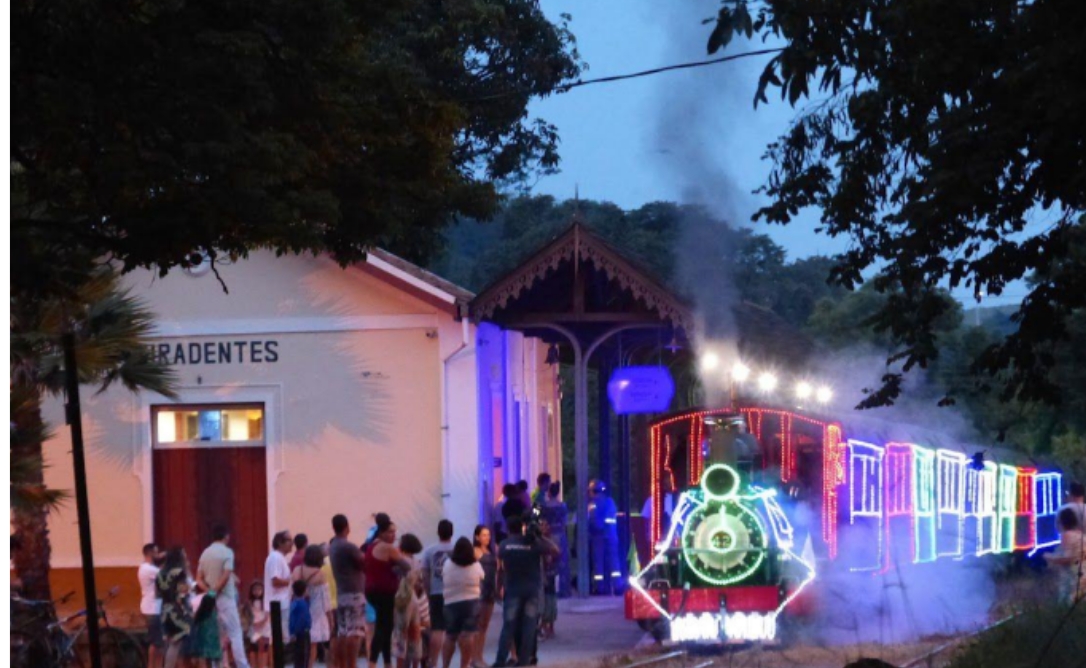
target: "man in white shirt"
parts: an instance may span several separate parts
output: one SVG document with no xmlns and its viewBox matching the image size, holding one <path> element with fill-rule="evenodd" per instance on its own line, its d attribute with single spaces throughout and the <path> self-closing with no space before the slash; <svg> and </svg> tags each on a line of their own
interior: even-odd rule
<svg viewBox="0 0 1086 668">
<path fill-rule="evenodd" d="M 293 544 L 291 535 L 289 531 L 280 531 L 273 536 L 272 549 L 265 562 L 264 573 L 265 608 L 270 614 L 272 602 L 276 601 L 280 602 L 281 620 L 284 644 L 289 643 L 289 610 L 292 598 L 291 581 L 291 572 L 286 555 L 292 551 Z"/>
<path fill-rule="evenodd" d="M 1073 482 L 1069 485 L 1068 494 L 1068 502 L 1061 506 L 1059 510 L 1069 508 L 1074 512 L 1077 517 L 1079 528 L 1086 530 L 1086 486 L 1079 482 Z"/>
<path fill-rule="evenodd" d="M 156 594 L 156 579 L 160 569 L 155 563 L 163 556 L 154 543 L 148 543 L 143 548 L 144 563 L 139 566 L 137 576 L 141 593 L 140 611 L 146 622 L 149 646 L 148 651 L 148 668 L 158 668 L 162 662 L 163 651 L 165 647 L 160 616 L 161 608 L 161 601 Z"/>
<path fill-rule="evenodd" d="M 236 668 L 250 668 L 247 658 L 238 609 L 234 552 L 228 545 L 230 537 L 229 531 L 225 526 L 219 525 L 213 528 L 212 534 L 213 542 L 200 556 L 197 574 L 197 582 L 209 594 L 215 596 L 220 631 L 223 636 L 229 639 L 232 654 Z"/>
</svg>

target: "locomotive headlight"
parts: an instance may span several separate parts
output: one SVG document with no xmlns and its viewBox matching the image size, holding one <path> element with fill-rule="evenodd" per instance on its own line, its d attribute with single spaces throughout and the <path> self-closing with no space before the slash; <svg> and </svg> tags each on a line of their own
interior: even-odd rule
<svg viewBox="0 0 1086 668">
<path fill-rule="evenodd" d="M 718 355 L 712 351 L 708 351 L 703 353 L 700 359 L 701 367 L 703 371 L 712 371 L 718 368 L 720 363 L 720 359 Z"/>
<path fill-rule="evenodd" d="M 822 386 L 817 389 L 816 397 L 817 401 L 821 403 L 828 403 L 832 399 L 833 393 L 831 389 L 827 386 Z"/>
<path fill-rule="evenodd" d="M 731 373 L 733 379 L 738 382 L 744 382 L 749 377 L 751 372 L 750 368 L 745 365 L 741 362 L 736 362 L 732 368 Z"/>
<path fill-rule="evenodd" d="M 811 396 L 814 390 L 810 383 L 802 381 L 797 384 L 795 389 L 796 395 L 798 399 L 805 400 Z"/>
<path fill-rule="evenodd" d="M 776 387 L 778 382 L 777 378 L 772 374 L 764 371 L 758 378 L 758 386 L 761 391 L 766 392 L 772 392 Z"/>
</svg>

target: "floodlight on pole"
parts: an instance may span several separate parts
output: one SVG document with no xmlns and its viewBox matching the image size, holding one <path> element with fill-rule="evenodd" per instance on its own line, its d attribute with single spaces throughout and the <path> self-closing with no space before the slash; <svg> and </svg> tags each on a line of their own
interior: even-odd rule
<svg viewBox="0 0 1086 668">
<path fill-rule="evenodd" d="M 720 359 L 718 355 L 710 350 L 701 355 L 701 367 L 703 371 L 713 371 L 719 367 Z"/>
<path fill-rule="evenodd" d="M 733 366 L 731 372 L 732 379 L 738 382 L 743 382 L 749 378 L 751 372 L 750 368 L 745 365 L 741 362 L 736 362 Z"/>
<path fill-rule="evenodd" d="M 833 394 L 832 390 L 827 386 L 822 386 L 817 389 L 816 397 L 817 401 L 824 404 L 829 402 L 832 398 Z"/>
<path fill-rule="evenodd" d="M 778 381 L 775 375 L 768 372 L 763 372 L 758 379 L 758 386 L 761 391 L 766 392 L 771 392 L 776 388 Z"/>
<path fill-rule="evenodd" d="M 803 400 L 810 398 L 814 391 L 814 390 L 810 383 L 804 381 L 800 381 L 795 388 L 795 392 L 798 399 Z"/>
</svg>

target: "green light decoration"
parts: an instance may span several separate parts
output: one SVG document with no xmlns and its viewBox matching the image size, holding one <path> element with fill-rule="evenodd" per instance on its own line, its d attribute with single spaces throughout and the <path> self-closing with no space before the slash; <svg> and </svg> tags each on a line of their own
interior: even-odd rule
<svg viewBox="0 0 1086 668">
<path fill-rule="evenodd" d="M 721 501 L 734 497 L 739 487 L 739 476 L 733 468 L 724 464 L 714 464 L 703 471 L 701 486 L 707 498 L 714 500 Z"/>
<path fill-rule="evenodd" d="M 716 464 L 707 468 L 703 474 L 701 486 L 703 494 L 691 494 L 692 498 L 698 506 L 686 519 L 682 534 L 682 552 L 685 563 L 701 579 L 710 584 L 724 586 L 742 581 L 751 576 L 764 562 L 768 534 L 760 517 L 740 502 L 738 497 L 739 477 L 735 470 L 725 464 Z"/>
</svg>

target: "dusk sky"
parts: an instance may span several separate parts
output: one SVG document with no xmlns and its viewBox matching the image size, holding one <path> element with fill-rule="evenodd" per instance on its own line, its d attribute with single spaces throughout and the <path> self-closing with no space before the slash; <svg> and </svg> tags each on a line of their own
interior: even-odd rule
<svg viewBox="0 0 1086 668">
<path fill-rule="evenodd" d="M 769 105 L 752 106 L 757 79 L 770 55 L 687 70 L 580 88 L 533 103 L 531 113 L 558 125 L 561 138 L 561 173 L 539 180 L 533 191 L 561 199 L 572 198 L 577 187 L 582 198 L 611 201 L 628 210 L 656 200 L 703 203 L 720 212 L 723 217 L 771 236 L 793 258 L 842 252 L 849 242 L 815 233 L 819 214 L 809 210 L 787 227 L 750 222 L 750 215 L 766 198 L 751 192 L 765 182 L 771 165 L 762 159 L 766 146 L 786 130 L 796 110 L 771 93 Z M 589 66 L 584 79 L 623 74 L 673 64 L 707 59 L 705 44 L 710 28 L 700 22 L 715 15 L 719 0 L 689 0 L 681 2 L 652 2 L 648 0 L 543 0 L 542 7 L 554 21 L 563 13 L 570 14 L 580 53 Z M 760 41 L 731 43 L 728 54 L 765 48 Z M 1006 303 L 1022 296 L 1023 288 L 1012 285 L 1003 298 L 988 303 Z M 955 291 L 967 308 L 973 305 L 970 289 Z"/>
<path fill-rule="evenodd" d="M 572 197 L 576 185 L 584 198 L 612 201 L 627 209 L 656 200 L 699 201 L 722 211 L 723 216 L 748 222 L 761 197 L 750 193 L 765 181 L 770 165 L 761 159 L 765 146 L 788 127 L 794 109 L 777 99 L 754 110 L 752 100 L 758 76 L 770 56 L 760 57 L 626 81 L 582 87 L 535 103 L 531 112 L 558 125 L 561 137 L 562 173 L 540 180 L 535 190 L 562 198 Z M 708 58 L 704 45 L 710 29 L 700 21 L 716 14 L 717 1 L 651 2 L 647 0 L 542 0 L 545 11 L 555 20 L 562 13 L 570 13 L 581 56 L 590 66 L 584 78 L 594 78 Z M 794 256 L 839 252 L 846 243 L 813 233 L 818 216 L 808 214 L 802 222 L 785 227 L 758 224 L 753 227 L 770 235 Z M 765 48 L 759 43 L 729 45 L 729 53 Z"/>
</svg>

